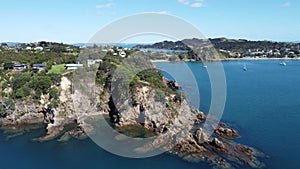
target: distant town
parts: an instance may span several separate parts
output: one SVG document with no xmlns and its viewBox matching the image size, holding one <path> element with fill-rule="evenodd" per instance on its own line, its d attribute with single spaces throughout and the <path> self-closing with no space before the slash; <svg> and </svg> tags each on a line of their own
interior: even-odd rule
<svg viewBox="0 0 300 169">
<path fill-rule="evenodd" d="M 215 39 L 205 39 L 207 40 L 199 39 L 187 39 L 180 41 L 175 42 L 167 41 L 156 43 L 152 45 L 138 45 L 137 48 L 159 49 L 176 50 L 183 50 L 190 51 L 189 56 L 190 59 L 197 59 L 194 53 L 189 46 L 199 47 L 204 50 L 199 52 L 204 56 L 200 57 L 205 59 L 205 55 L 207 55 L 206 51 L 213 48 L 217 50 L 220 55 L 222 59 L 238 59 L 245 58 L 252 59 L 267 58 L 265 59 L 272 58 L 300 58 L 300 43 L 284 42 L 260 41 L 250 41 L 242 39 L 236 40 L 237 39 L 217 38 Z"/>
</svg>

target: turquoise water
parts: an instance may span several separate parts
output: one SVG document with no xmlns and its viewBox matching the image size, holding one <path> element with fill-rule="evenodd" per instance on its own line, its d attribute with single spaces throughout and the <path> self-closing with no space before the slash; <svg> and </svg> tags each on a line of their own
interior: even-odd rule
<svg viewBox="0 0 300 169">
<path fill-rule="evenodd" d="M 300 61 L 291 61 L 287 62 L 287 66 L 279 66 L 280 61 L 229 61 L 223 63 L 227 80 L 227 100 L 224 114 L 222 120 L 231 124 L 231 126 L 238 129 L 242 137 L 236 140 L 237 142 L 252 146 L 265 153 L 270 158 L 262 159 L 268 168 L 275 169 L 293 169 L 300 168 L 300 162 L 299 158 L 300 154 L 300 128 L 299 124 L 300 116 Z M 200 169 L 211 168 L 206 163 L 192 163 L 184 161 L 174 155 L 164 154 L 154 157 L 143 159 L 131 159 L 116 156 L 105 151 L 97 146 L 90 140 L 74 140 L 64 143 L 53 141 L 42 143 L 32 142 L 32 138 L 40 137 L 43 133 L 43 129 L 38 129 L 27 134 L 6 140 L 6 135 L 0 131 L 0 155 L 1 169 L 54 169 L 86 169 L 102 169 L 135 168 L 150 169 L 154 168 L 163 169 L 169 168 L 176 169 Z M 210 104 L 210 83 L 206 70 L 201 63 L 157 63 L 157 66 L 162 68 L 170 66 L 175 67 L 174 71 L 180 75 L 182 64 L 186 64 L 190 67 L 196 78 L 198 83 L 201 97 L 200 102 L 200 108 L 204 111 L 208 112 Z M 243 63 L 247 65 L 248 71 L 243 71 Z M 189 77 L 185 77 L 187 82 Z M 247 168 L 243 166 L 240 168 Z"/>
</svg>

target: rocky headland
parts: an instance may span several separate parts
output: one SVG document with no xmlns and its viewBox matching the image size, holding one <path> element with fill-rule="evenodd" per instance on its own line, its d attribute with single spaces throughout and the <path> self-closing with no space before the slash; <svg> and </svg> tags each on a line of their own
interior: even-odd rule
<svg viewBox="0 0 300 169">
<path fill-rule="evenodd" d="M 140 137 L 163 136 L 151 144 L 152 147 L 168 141 L 173 142 L 168 148 L 169 152 L 190 161 L 203 161 L 211 163 L 216 167 L 225 168 L 233 167 L 236 165 L 246 164 L 254 168 L 259 168 L 264 165 L 257 159 L 262 154 L 253 148 L 240 144 L 234 142 L 233 139 L 239 137 L 238 132 L 234 129 L 229 127 L 223 123 L 213 126 L 215 132 L 210 136 L 206 134 L 203 125 L 207 119 L 206 114 L 190 106 L 185 97 L 179 94 L 180 87 L 177 82 L 168 80 L 158 71 L 153 67 L 137 74 L 129 84 L 129 89 L 130 97 L 123 97 L 125 94 L 122 88 L 117 87 L 112 89 L 113 80 L 112 75 L 120 65 L 122 58 L 113 56 L 106 56 L 97 71 L 95 88 L 97 96 L 95 107 L 97 111 L 79 115 L 75 113 L 73 102 L 75 95 L 73 90 L 72 92 L 73 79 L 71 75 L 66 75 L 62 76 L 59 83 L 55 87 L 59 92 L 59 104 L 54 108 L 50 106 L 51 100 L 48 94 L 43 94 L 39 102 L 15 100 L 13 108 L 3 100 L 0 101 L 8 111 L 4 116 L 0 118 L 0 124 L 3 129 L 14 129 L 16 130 L 26 124 L 30 125 L 37 124 L 46 124 L 45 135 L 37 139 L 40 141 L 45 141 L 53 139 L 60 141 L 66 141 L 72 137 L 81 139 L 86 138 L 88 134 L 94 132 L 94 128 L 84 121 L 88 118 L 105 115 L 110 123 L 118 132 L 126 134 L 131 137 Z M 134 135 L 136 129 L 141 129 L 145 129 L 145 134 L 138 136 Z M 114 98 L 113 92 L 119 93 L 121 97 Z M 149 66 L 138 63 L 140 67 Z M 127 69 L 121 69 L 125 74 Z M 127 133 L 125 130 L 131 130 Z"/>
</svg>

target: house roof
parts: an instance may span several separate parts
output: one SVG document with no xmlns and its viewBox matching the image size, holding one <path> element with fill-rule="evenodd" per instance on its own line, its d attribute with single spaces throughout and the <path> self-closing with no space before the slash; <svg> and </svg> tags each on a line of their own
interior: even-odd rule
<svg viewBox="0 0 300 169">
<path fill-rule="evenodd" d="M 14 67 L 22 67 L 27 66 L 27 64 L 15 64 Z"/>
<path fill-rule="evenodd" d="M 66 64 L 66 67 L 82 67 L 84 65 L 82 64 Z"/>
<path fill-rule="evenodd" d="M 44 64 L 33 64 L 33 67 L 46 67 L 46 65 Z"/>
</svg>

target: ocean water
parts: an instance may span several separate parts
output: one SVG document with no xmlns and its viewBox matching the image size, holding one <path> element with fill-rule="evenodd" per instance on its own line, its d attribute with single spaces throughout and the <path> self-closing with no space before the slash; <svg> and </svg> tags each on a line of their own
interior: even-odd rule
<svg viewBox="0 0 300 169">
<path fill-rule="evenodd" d="M 239 131 L 241 138 L 235 140 L 237 142 L 251 146 L 268 155 L 268 158 L 260 159 L 266 164 L 266 168 L 275 169 L 293 169 L 300 168 L 300 127 L 299 123 L 300 117 L 300 61 L 291 61 L 287 62 L 287 66 L 279 66 L 280 61 L 229 61 L 222 63 L 225 71 L 227 86 L 227 97 L 225 109 L 222 120 L 228 123 Z M 0 131 L 0 169 L 54 169 L 86 169 L 114 169 L 123 168 L 127 169 L 132 168 L 150 169 L 154 168 L 163 169 L 169 168 L 176 169 L 208 169 L 212 167 L 205 163 L 193 163 L 185 161 L 174 155 L 164 154 L 154 157 L 143 159 L 132 159 L 116 156 L 100 148 L 89 139 L 83 140 L 72 140 L 63 143 L 55 141 L 40 143 L 31 140 L 43 135 L 45 129 L 37 129 L 22 135 L 7 139 L 8 135 Z M 183 65 L 188 67 L 193 73 L 198 83 L 200 94 L 200 109 L 205 112 L 209 111 L 211 99 L 210 84 L 208 73 L 201 63 L 156 63 L 157 67 L 164 68 L 173 67 L 174 73 L 178 74 L 182 73 L 181 69 Z M 248 71 L 243 71 L 243 64 L 247 64 Z M 190 77 L 185 77 L 187 83 Z M 216 63 L 207 63 L 208 66 Z M 247 168 L 245 165 L 239 168 Z M 192 91 L 187 90 L 192 95 Z"/>
<path fill-rule="evenodd" d="M 275 169 L 293 169 L 300 168 L 300 127 L 299 123 L 300 119 L 300 61 L 296 60 L 287 62 L 287 66 L 279 66 L 281 61 L 275 60 L 269 60 L 267 61 L 228 61 L 222 62 L 226 78 L 227 86 L 227 97 L 225 110 L 221 119 L 240 131 L 241 138 L 236 139 L 237 142 L 251 146 L 264 153 L 269 157 L 261 160 L 266 164 L 266 168 Z M 207 71 L 201 63 L 158 63 L 157 66 L 163 69 L 172 70 L 176 69 L 168 69 L 168 67 L 177 67 L 178 73 L 182 73 L 181 67 L 187 66 L 191 69 L 197 81 L 200 94 L 200 109 L 205 112 L 209 111 L 211 100 L 211 85 Z M 219 63 L 207 63 L 207 67 Z M 245 63 L 247 67 L 247 71 L 242 70 Z M 188 83 L 188 78 L 187 81 L 182 83 Z"/>
</svg>

